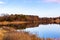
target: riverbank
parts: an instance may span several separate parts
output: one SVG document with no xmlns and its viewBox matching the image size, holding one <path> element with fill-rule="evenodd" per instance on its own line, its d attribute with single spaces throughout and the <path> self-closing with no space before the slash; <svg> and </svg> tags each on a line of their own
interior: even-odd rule
<svg viewBox="0 0 60 40">
<path fill-rule="evenodd" d="M 60 38 L 40 38 L 38 37 L 34 34 L 29 33 L 24 31 L 17 31 L 13 28 L 5 27 L 1 28 L 0 29 L 0 40 L 60 40 Z"/>
</svg>

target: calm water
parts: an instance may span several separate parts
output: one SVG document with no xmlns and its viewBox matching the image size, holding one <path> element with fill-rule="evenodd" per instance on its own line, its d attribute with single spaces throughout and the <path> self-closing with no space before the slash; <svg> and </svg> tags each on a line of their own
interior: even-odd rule
<svg viewBox="0 0 60 40">
<path fill-rule="evenodd" d="M 38 37 L 43 38 L 60 38 L 60 25 L 54 24 L 51 24 L 47 25 L 39 25 L 39 27 L 31 28 L 24 29 L 27 31 L 34 34 L 38 35 Z"/>
</svg>

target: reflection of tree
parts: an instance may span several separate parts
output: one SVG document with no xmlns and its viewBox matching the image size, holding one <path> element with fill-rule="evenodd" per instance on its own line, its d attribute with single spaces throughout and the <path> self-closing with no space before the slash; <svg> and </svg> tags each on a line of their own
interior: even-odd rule
<svg viewBox="0 0 60 40">
<path fill-rule="evenodd" d="M 19 24 L 8 24 L 10 25 L 6 25 L 6 26 L 12 27 L 16 29 L 25 29 L 27 27 L 25 25 Z"/>
<path fill-rule="evenodd" d="M 32 27 L 36 27 L 40 24 L 36 23 L 27 23 L 23 24 L 12 24 L 4 25 L 0 25 L 1 26 L 12 27 L 16 29 L 23 29 Z"/>
<path fill-rule="evenodd" d="M 45 17 L 41 18 L 37 17 L 39 16 L 27 15 L 20 15 L 14 14 L 16 15 L 10 14 L 12 15 L 8 15 L 0 16 L 0 22 L 3 21 L 11 22 L 16 21 L 22 22 L 20 21 L 24 22 L 28 22 L 25 24 L 9 24 L 5 26 L 8 26 L 13 27 L 17 29 L 24 29 L 30 27 L 36 27 L 40 24 L 60 24 L 60 17 L 52 18 Z M 4 25 L 3 23 L 2 25 Z"/>
</svg>

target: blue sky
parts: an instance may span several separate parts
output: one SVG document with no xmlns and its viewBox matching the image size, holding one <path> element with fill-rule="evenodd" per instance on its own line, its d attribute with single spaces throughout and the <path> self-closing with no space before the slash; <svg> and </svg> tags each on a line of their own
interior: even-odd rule
<svg viewBox="0 0 60 40">
<path fill-rule="evenodd" d="M 0 0 L 0 13 L 4 13 L 13 14 L 22 14 L 33 15 L 37 15 L 41 17 L 53 17 L 60 16 L 60 1 L 58 0 L 52 0 L 54 1 L 50 0 Z"/>
</svg>

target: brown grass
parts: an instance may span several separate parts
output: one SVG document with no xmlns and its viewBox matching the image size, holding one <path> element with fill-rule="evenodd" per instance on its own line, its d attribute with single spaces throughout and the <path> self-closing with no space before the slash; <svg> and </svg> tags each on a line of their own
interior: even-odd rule
<svg viewBox="0 0 60 40">
<path fill-rule="evenodd" d="M 52 38 L 43 39 L 45 38 L 39 38 L 35 35 L 28 33 L 29 32 L 19 31 L 19 32 L 12 28 L 6 27 L 8 28 L 4 27 L 0 29 L 0 40 L 56 40 Z M 60 40 L 60 39 L 59 38 L 59 40 Z"/>
<path fill-rule="evenodd" d="M 13 24 L 23 24 L 28 22 L 22 21 L 12 21 L 14 22 L 3 21 L 4 22 L 0 22 L 0 25 L 4 25 Z"/>
<path fill-rule="evenodd" d="M 38 39 L 39 40 L 39 38 L 34 35 L 30 34 L 27 32 L 22 32 L 24 31 L 17 32 L 15 29 L 11 28 L 9 30 L 9 27 L 6 28 L 4 27 L 0 29 L 0 40 L 37 40 Z"/>
</svg>

